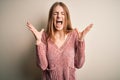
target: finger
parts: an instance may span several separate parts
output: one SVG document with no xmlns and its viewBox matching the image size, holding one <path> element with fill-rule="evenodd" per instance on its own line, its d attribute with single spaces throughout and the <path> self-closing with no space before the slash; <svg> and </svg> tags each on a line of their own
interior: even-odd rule
<svg viewBox="0 0 120 80">
<path fill-rule="evenodd" d="M 89 31 L 93 26 L 93 24 L 90 24 L 88 27 Z"/>
<path fill-rule="evenodd" d="M 93 26 L 93 24 L 90 24 L 87 28 L 87 30 L 90 30 Z"/>
<path fill-rule="evenodd" d="M 32 29 L 32 23 L 31 25 L 28 21 L 26 25 L 29 29 Z"/>
<path fill-rule="evenodd" d="M 44 30 L 45 29 L 41 29 L 40 33 L 42 34 Z"/>
<path fill-rule="evenodd" d="M 89 32 L 93 25 L 94 24 L 92 24 L 88 25 L 85 29 L 84 31 L 83 29 L 83 33 L 86 34 Z"/>
<path fill-rule="evenodd" d="M 27 22 L 27 26 L 31 29 L 34 29 L 33 25 L 29 22 Z"/>
<path fill-rule="evenodd" d="M 79 32 L 77 28 L 75 28 L 76 31 L 79 36 Z"/>
<path fill-rule="evenodd" d="M 27 25 L 29 29 L 34 31 L 35 30 L 37 29 L 29 22 L 27 22 Z"/>
<path fill-rule="evenodd" d="M 39 32 L 37 30 L 31 23 L 27 22 L 27 25 L 30 31 L 35 35 Z"/>
<path fill-rule="evenodd" d="M 25 25 L 29 26 L 30 24 L 31 23 L 27 21 L 27 24 Z"/>
</svg>

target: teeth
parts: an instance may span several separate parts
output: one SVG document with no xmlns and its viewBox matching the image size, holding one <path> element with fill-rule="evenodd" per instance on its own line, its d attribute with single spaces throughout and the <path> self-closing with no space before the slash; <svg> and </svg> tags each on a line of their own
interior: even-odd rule
<svg viewBox="0 0 120 80">
<path fill-rule="evenodd" d="M 56 23 L 61 23 L 62 25 L 63 21 L 56 21 Z"/>
</svg>

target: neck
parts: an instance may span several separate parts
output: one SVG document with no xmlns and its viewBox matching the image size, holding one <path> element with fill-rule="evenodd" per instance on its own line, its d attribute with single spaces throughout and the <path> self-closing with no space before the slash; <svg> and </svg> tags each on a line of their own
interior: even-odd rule
<svg viewBox="0 0 120 80">
<path fill-rule="evenodd" d="M 62 31 L 58 31 L 55 33 L 55 37 L 56 41 L 58 39 L 64 39 L 65 37 L 65 33 Z"/>
</svg>

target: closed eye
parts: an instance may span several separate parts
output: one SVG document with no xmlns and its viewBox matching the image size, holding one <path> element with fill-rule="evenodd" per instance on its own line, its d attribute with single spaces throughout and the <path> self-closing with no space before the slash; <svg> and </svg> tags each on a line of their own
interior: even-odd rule
<svg viewBox="0 0 120 80">
<path fill-rule="evenodd" d="M 58 13 L 59 12 L 54 12 L 53 15 L 57 15 Z M 63 15 L 65 15 L 65 13 L 63 12 L 60 13 Z"/>
<path fill-rule="evenodd" d="M 54 12 L 53 15 L 57 15 L 57 12 Z"/>
<path fill-rule="evenodd" d="M 63 15 L 65 15 L 65 13 L 63 12 L 60 13 Z"/>
</svg>

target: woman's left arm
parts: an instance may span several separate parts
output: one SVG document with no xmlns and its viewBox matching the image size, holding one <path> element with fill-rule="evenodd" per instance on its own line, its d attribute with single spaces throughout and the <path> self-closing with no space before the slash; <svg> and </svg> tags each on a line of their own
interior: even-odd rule
<svg viewBox="0 0 120 80">
<path fill-rule="evenodd" d="M 75 63 L 74 64 L 76 68 L 80 69 L 83 65 L 85 61 L 85 41 L 80 41 L 76 40 L 75 45 L 76 46 L 75 49 L 75 54 L 74 61 Z"/>
<path fill-rule="evenodd" d="M 82 32 L 78 32 L 77 28 L 76 30 L 77 34 L 75 42 L 75 59 L 74 57 L 75 64 L 76 69 L 77 68 L 81 68 L 83 65 L 85 61 L 85 43 L 84 39 L 85 35 L 89 32 L 93 25 L 94 24 L 91 24 L 85 28 Z"/>
</svg>

